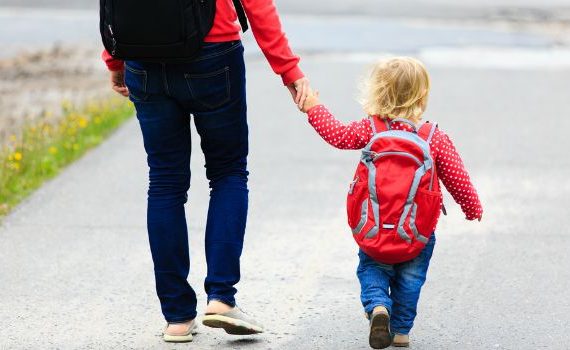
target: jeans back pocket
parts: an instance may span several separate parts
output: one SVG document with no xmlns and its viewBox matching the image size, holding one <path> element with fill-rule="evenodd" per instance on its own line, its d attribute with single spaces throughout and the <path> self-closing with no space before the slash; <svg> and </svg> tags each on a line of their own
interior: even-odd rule
<svg viewBox="0 0 570 350">
<path fill-rule="evenodd" d="M 125 83 L 129 90 L 129 97 L 133 102 L 138 101 L 143 101 L 148 98 L 147 87 L 148 76 L 146 71 L 138 69 L 131 67 L 127 64 L 125 64 Z"/>
<path fill-rule="evenodd" d="M 223 68 L 209 73 L 189 74 L 185 74 L 185 77 L 191 97 L 198 104 L 207 109 L 214 109 L 222 106 L 230 101 L 230 68 L 227 66 Z"/>
</svg>

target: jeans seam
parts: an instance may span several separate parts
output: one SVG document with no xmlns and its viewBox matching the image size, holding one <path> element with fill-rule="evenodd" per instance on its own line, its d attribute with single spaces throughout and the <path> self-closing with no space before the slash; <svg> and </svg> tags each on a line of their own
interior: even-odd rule
<svg viewBox="0 0 570 350">
<path fill-rule="evenodd" d="M 170 323 L 176 323 L 185 322 L 196 318 L 197 314 L 197 312 L 194 312 L 190 314 L 187 316 L 171 318 L 166 319 L 167 322 Z"/>
<path fill-rule="evenodd" d="M 129 97 L 136 101 L 141 102 L 145 101 L 148 97 L 147 89 L 148 81 L 148 75 L 147 71 L 143 70 L 136 69 L 131 67 L 127 64 L 125 64 L 125 69 L 131 72 L 131 74 L 137 75 L 142 77 L 143 81 L 141 89 L 142 95 L 144 97 L 139 97 L 134 94 L 131 93 Z"/>
<path fill-rule="evenodd" d="M 194 59 L 193 62 L 196 62 L 213 58 L 224 55 L 242 46 L 241 43 L 241 41 L 238 41 L 237 44 L 233 45 L 229 48 L 225 50 L 207 55 Z"/>
<path fill-rule="evenodd" d="M 228 103 L 231 99 L 231 92 L 230 85 L 231 87 L 230 72 L 230 66 L 225 66 L 225 67 L 217 71 L 205 74 L 184 74 L 184 75 L 188 88 L 193 99 L 204 107 L 210 109 L 215 109 L 220 107 Z M 225 74 L 226 86 L 226 97 L 221 101 L 214 105 L 205 102 L 200 99 L 195 97 L 195 93 L 190 82 L 191 79 L 196 78 L 209 78 L 214 77 L 221 74 Z"/>
<path fill-rule="evenodd" d="M 405 329 L 405 330 L 402 328 L 397 328 L 391 327 L 392 334 L 393 333 L 399 333 L 397 334 L 405 335 L 409 334 L 410 329 Z"/>
<path fill-rule="evenodd" d="M 212 295 L 207 297 L 208 302 L 213 301 L 218 301 L 223 303 L 229 306 L 234 307 L 236 306 L 235 298 L 232 297 L 231 300 L 229 298 L 222 296 L 216 295 Z"/>
<path fill-rule="evenodd" d="M 171 96 L 170 93 L 167 79 L 166 70 L 166 64 L 162 63 L 162 73 L 163 83 L 165 91 L 165 93 L 167 96 Z"/>
<path fill-rule="evenodd" d="M 388 310 L 389 315 L 391 315 L 391 307 L 382 303 L 378 303 L 371 306 L 367 306 L 365 311 L 369 314 L 373 314 L 372 313 L 374 309 L 375 308 L 380 306 L 386 308 L 387 312 Z M 370 311 L 366 311 L 369 309 L 370 309 Z"/>
</svg>

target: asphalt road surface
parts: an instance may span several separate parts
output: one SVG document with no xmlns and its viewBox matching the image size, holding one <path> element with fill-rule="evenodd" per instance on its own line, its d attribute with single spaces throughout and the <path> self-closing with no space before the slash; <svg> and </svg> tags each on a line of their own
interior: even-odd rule
<svg viewBox="0 0 570 350">
<path fill-rule="evenodd" d="M 154 290 L 154 281 L 145 227 L 146 181 L 145 157 L 136 120 L 132 120 L 109 140 L 38 191 L 3 222 L 0 233 L 0 349 L 367 349 L 367 327 L 358 298 L 356 247 L 345 224 L 345 194 L 359 156 L 358 152 L 335 150 L 324 143 L 290 102 L 290 98 L 248 39 L 248 79 L 251 140 L 251 202 L 238 301 L 243 308 L 260 319 L 269 330 L 262 336 L 236 338 L 203 326 L 192 344 L 178 345 L 164 344 L 160 336 L 163 324 Z M 380 26 L 376 35 L 389 43 L 372 47 L 373 36 L 338 42 L 320 26 L 306 22 L 306 18 L 295 16 L 284 19 L 296 47 L 304 54 L 302 66 L 330 109 L 345 121 L 363 117 L 355 98 L 359 79 L 372 61 L 387 53 L 415 54 L 427 62 L 434 84 L 426 119 L 435 120 L 452 136 L 481 195 L 486 214 L 480 224 L 465 221 L 457 205 L 447 198 L 448 216 L 442 219 L 438 228 L 437 243 L 412 336 L 412 349 L 570 349 L 570 254 L 570 232 L 565 224 L 570 204 L 570 159 L 567 154 L 570 125 L 567 91 L 570 72 L 564 50 L 556 47 L 548 37 L 519 33 L 417 25 L 395 21 L 396 28 Z M 201 287 L 205 273 L 203 241 L 208 195 L 201 154 L 197 151 L 192 155 L 192 182 L 187 209 L 192 261 L 190 278 L 203 308 L 206 299 Z M 348 19 L 347 31 L 355 35 L 372 26 Z M 321 37 L 319 49 L 308 43 Z M 408 40 L 424 43 L 415 50 Z M 198 138 L 194 132 L 194 150 L 199 150 Z M 416 37 L 426 31 L 430 33 L 423 41 Z M 311 33 L 304 44 L 302 33 Z"/>
</svg>

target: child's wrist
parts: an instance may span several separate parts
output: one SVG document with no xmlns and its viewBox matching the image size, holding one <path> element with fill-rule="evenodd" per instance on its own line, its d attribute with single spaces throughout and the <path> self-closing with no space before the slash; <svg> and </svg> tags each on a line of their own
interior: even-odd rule
<svg viewBox="0 0 570 350">
<path fill-rule="evenodd" d="M 319 107 L 320 107 L 324 106 L 319 102 L 319 103 L 313 105 L 307 108 L 305 113 L 308 114 L 309 114 Z"/>
</svg>

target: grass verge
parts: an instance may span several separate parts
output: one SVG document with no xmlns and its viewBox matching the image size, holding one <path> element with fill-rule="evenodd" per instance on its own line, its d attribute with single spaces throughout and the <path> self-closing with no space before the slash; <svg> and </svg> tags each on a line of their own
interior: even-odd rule
<svg viewBox="0 0 570 350">
<path fill-rule="evenodd" d="M 85 106 L 79 108 L 64 102 L 62 106 L 62 117 L 53 120 L 48 114 L 38 122 L 25 127 L 20 136 L 12 135 L 4 146 L 0 150 L 0 217 L 5 215 L 20 202 L 45 182 L 55 176 L 66 166 L 83 155 L 88 150 L 99 144 L 120 125 L 134 114 L 134 109 L 131 103 L 124 99 L 113 98 L 105 101 L 89 103 Z"/>
</svg>

